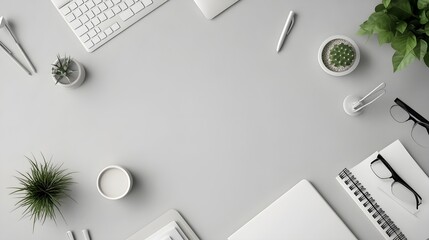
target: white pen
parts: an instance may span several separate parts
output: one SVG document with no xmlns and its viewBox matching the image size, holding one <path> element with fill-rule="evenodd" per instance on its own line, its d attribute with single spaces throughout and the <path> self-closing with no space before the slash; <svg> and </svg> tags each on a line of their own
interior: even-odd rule
<svg viewBox="0 0 429 240">
<path fill-rule="evenodd" d="M 70 240 L 74 240 L 74 237 L 72 231 L 67 231 L 66 233 L 69 239 Z"/>
<path fill-rule="evenodd" d="M 83 229 L 85 230 L 82 230 L 82 234 L 83 234 L 85 240 L 91 240 L 90 235 L 89 237 L 89 233 L 87 229 Z"/>
<path fill-rule="evenodd" d="M 12 58 L 14 62 L 30 75 L 31 75 L 31 72 L 24 67 L 21 62 L 19 62 L 10 50 L 0 41 L 0 45 L 9 56 L 10 57 Z"/>
<path fill-rule="evenodd" d="M 294 24 L 294 12 L 292 11 L 291 10 L 288 16 L 281 34 L 280 38 L 278 42 L 276 51 L 279 52 L 282 47 L 286 37 L 290 32 Z"/>
</svg>

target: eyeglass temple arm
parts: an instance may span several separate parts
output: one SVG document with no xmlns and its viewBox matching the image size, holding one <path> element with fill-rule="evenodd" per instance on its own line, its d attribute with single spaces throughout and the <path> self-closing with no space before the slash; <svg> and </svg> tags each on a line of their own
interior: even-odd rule
<svg viewBox="0 0 429 240">
<path fill-rule="evenodd" d="M 420 121 L 424 123 L 429 124 L 429 121 L 422 116 L 413 109 L 406 104 L 401 100 L 398 98 L 397 98 L 393 101 L 409 113 L 415 117 Z"/>
</svg>

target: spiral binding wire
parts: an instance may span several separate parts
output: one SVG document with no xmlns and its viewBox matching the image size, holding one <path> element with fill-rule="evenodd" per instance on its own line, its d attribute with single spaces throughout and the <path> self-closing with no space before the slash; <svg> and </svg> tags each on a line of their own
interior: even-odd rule
<svg viewBox="0 0 429 240">
<path fill-rule="evenodd" d="M 364 186 L 361 184 L 347 168 L 346 168 L 340 172 L 339 176 L 358 200 L 366 209 L 371 216 L 375 219 L 377 223 L 385 232 L 389 237 L 394 237 L 393 240 L 408 240 L 405 236 L 390 218 L 376 202 L 371 196 Z"/>
</svg>

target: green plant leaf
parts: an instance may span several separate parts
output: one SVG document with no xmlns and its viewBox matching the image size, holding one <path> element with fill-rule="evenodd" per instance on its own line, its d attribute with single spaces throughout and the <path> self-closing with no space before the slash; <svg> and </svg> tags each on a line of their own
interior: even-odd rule
<svg viewBox="0 0 429 240">
<path fill-rule="evenodd" d="M 423 59 L 427 53 L 428 45 L 426 41 L 422 39 L 421 39 L 417 41 L 417 44 L 415 48 L 414 49 L 414 55 L 415 55 L 417 59 L 422 60 L 424 60 Z"/>
<path fill-rule="evenodd" d="M 383 0 L 382 2 L 385 8 L 389 8 L 388 7 L 390 4 L 391 0 Z"/>
<path fill-rule="evenodd" d="M 429 4 L 429 0 L 418 0 L 417 3 L 417 5 L 418 9 L 422 9 L 426 8 Z"/>
<path fill-rule="evenodd" d="M 398 71 L 404 68 L 412 62 L 415 57 L 412 52 L 405 53 L 396 51 L 393 56 L 392 58 L 393 68 L 394 72 Z"/>
<path fill-rule="evenodd" d="M 428 22 L 425 26 L 424 30 L 427 36 L 429 36 L 429 24 Z"/>
<path fill-rule="evenodd" d="M 391 1 L 389 12 L 393 15 L 403 20 L 407 19 L 412 16 L 413 16 L 413 12 L 409 0 L 396 0 L 392 2 Z"/>
<path fill-rule="evenodd" d="M 404 31 L 405 31 L 407 27 L 407 23 L 403 21 L 401 21 L 397 24 L 396 29 L 396 30 L 400 32 L 400 33 L 404 33 Z"/>
<path fill-rule="evenodd" d="M 378 40 L 380 45 L 384 43 L 390 43 L 392 40 L 394 36 L 394 34 L 392 32 L 388 31 L 383 31 L 378 33 Z"/>
<path fill-rule="evenodd" d="M 367 21 L 366 21 L 360 25 L 360 30 L 359 28 L 358 34 L 363 35 L 372 34 L 373 32 L 373 26 Z"/>
<path fill-rule="evenodd" d="M 429 22 L 429 19 L 427 17 L 426 12 L 424 9 L 419 15 L 419 20 L 420 24 L 425 24 Z"/>
<path fill-rule="evenodd" d="M 416 36 L 412 33 L 413 32 L 408 31 L 403 34 L 398 34 L 393 38 L 392 43 L 392 48 L 396 50 L 398 52 L 404 53 L 405 54 L 410 52 L 414 49 L 417 44 Z"/>
<path fill-rule="evenodd" d="M 370 16 L 368 20 L 368 24 L 373 27 L 372 30 L 375 33 L 377 33 L 385 31 L 392 31 L 393 26 L 393 23 L 390 17 L 386 13 L 382 12 L 375 12 Z"/>
<path fill-rule="evenodd" d="M 429 53 L 427 53 L 424 58 L 424 61 L 427 67 L 429 67 Z"/>
<path fill-rule="evenodd" d="M 386 9 L 384 5 L 382 4 L 378 4 L 375 8 L 375 12 L 380 12 L 385 10 Z"/>
</svg>

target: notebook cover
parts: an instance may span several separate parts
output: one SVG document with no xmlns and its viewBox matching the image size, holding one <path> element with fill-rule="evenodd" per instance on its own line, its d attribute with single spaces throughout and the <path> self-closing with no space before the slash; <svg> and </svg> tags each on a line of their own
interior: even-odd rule
<svg viewBox="0 0 429 240">
<path fill-rule="evenodd" d="M 250 240 L 273 239 L 304 239 L 337 240 L 357 239 L 326 202 L 308 180 L 302 180 L 291 189 L 279 198 L 264 210 L 252 219 L 228 238 L 230 240 Z"/>
</svg>

